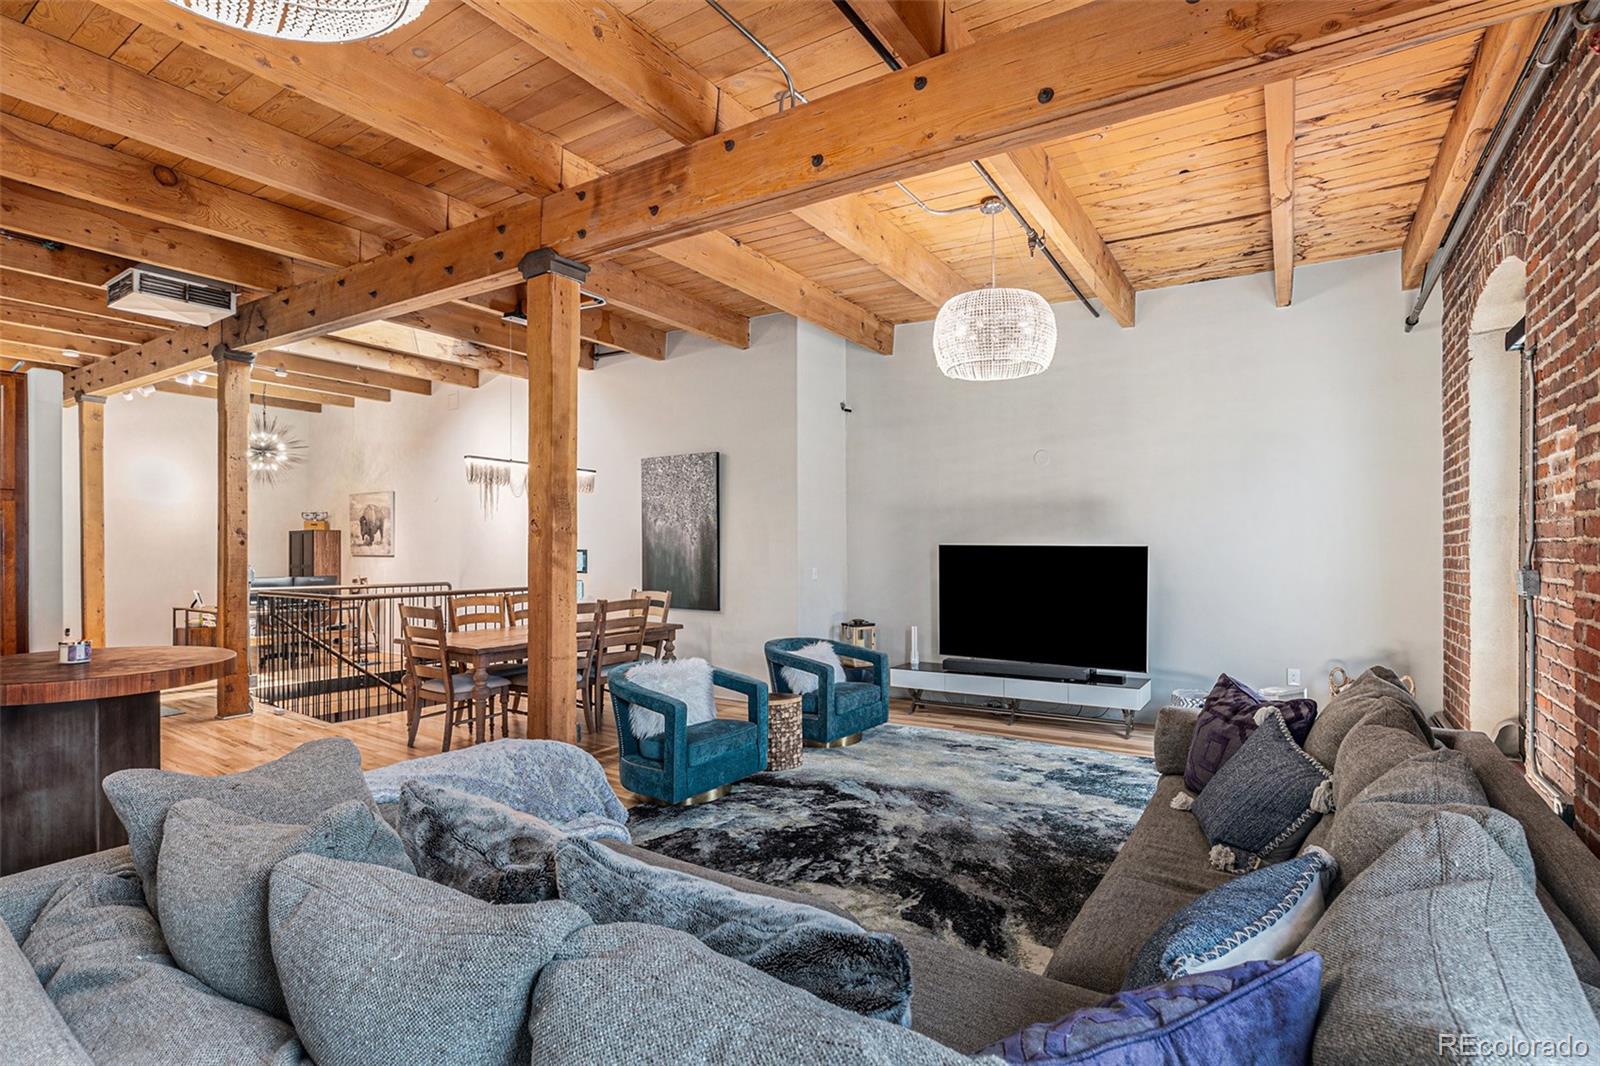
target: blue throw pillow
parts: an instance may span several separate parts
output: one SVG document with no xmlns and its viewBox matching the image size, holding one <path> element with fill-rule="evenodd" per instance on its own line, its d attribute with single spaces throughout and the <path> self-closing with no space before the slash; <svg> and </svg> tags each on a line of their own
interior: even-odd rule
<svg viewBox="0 0 1600 1066">
<path fill-rule="evenodd" d="M 1169 918 L 1143 946 L 1128 974 L 1124 987 L 1136 988 L 1199 972 L 1227 969 L 1244 962 L 1278 960 L 1292 956 L 1325 910 L 1327 890 L 1337 876 L 1338 866 L 1331 853 L 1314 846 L 1298 857 L 1257 871 L 1209 891 Z"/>
<path fill-rule="evenodd" d="M 1171 1063 L 1256 1062 L 1291 1066 L 1307 1062 L 1320 1002 L 1321 956 L 1308 952 L 1282 962 L 1252 961 L 1224 970 L 1195 974 L 1150 987 L 1117 993 L 1098 1006 L 1081 1009 L 1053 1022 L 1035 1024 L 985 1049 L 984 1054 L 998 1056 L 1008 1063 L 1035 1066 L 1160 1066 Z"/>
<path fill-rule="evenodd" d="M 1215 868 L 1241 873 L 1293 854 L 1322 814 L 1333 810 L 1332 773 L 1306 753 L 1296 742 L 1279 710 L 1264 708 L 1260 725 L 1193 801 L 1192 810 L 1212 848 L 1209 860 Z"/>
</svg>

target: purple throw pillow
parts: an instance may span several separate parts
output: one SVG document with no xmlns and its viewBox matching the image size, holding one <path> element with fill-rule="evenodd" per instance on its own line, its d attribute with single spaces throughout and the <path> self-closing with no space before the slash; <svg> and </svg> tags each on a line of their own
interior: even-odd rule
<svg viewBox="0 0 1600 1066">
<path fill-rule="evenodd" d="M 1307 1063 L 1320 1003 L 1322 959 L 1317 953 L 1305 953 L 1283 961 L 1249 961 L 1229 968 L 1188 975 L 1164 983 L 1112 995 L 1099 1006 L 1081 1009 L 1053 1022 L 1035 1024 L 983 1050 L 1019 1066 L 1163 1066 L 1170 1063 L 1259 1062 L 1290 1066 Z"/>
<path fill-rule="evenodd" d="M 1194 793 L 1200 792 L 1216 772 L 1243 744 L 1256 729 L 1256 714 L 1264 705 L 1279 709 L 1296 743 L 1303 746 L 1317 712 L 1317 702 L 1308 698 L 1274 702 L 1267 701 L 1254 691 L 1226 674 L 1221 674 L 1207 698 L 1197 720 L 1187 759 L 1184 777 L 1187 788 Z"/>
</svg>

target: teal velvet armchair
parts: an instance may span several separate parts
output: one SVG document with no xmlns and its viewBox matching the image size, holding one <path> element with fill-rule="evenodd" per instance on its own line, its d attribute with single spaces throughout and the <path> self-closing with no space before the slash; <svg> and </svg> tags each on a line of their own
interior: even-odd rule
<svg viewBox="0 0 1600 1066">
<path fill-rule="evenodd" d="M 637 664 L 627 663 L 607 671 L 620 745 L 620 781 L 631 791 L 672 805 L 702 802 L 724 795 L 732 784 L 766 768 L 768 742 L 768 685 L 748 676 L 721 669 L 713 669 L 713 686 L 743 694 L 748 708 L 747 721 L 719 718 L 689 726 L 685 702 L 631 682 L 624 675 Z M 657 712 L 666 721 L 661 733 L 643 740 L 634 736 L 630 718 L 637 708 Z"/>
<path fill-rule="evenodd" d="M 841 746 L 856 741 L 865 730 L 887 723 L 889 711 L 889 667 L 887 654 L 845 642 L 826 640 L 840 656 L 869 662 L 868 668 L 847 668 L 845 682 L 837 682 L 829 666 L 795 654 L 798 649 L 817 642 L 819 638 L 793 637 L 770 640 L 764 645 L 773 692 L 790 694 L 793 690 L 782 677 L 782 667 L 789 666 L 815 675 L 820 683 L 814 692 L 802 694 L 802 729 L 805 740 L 813 746 Z"/>
</svg>

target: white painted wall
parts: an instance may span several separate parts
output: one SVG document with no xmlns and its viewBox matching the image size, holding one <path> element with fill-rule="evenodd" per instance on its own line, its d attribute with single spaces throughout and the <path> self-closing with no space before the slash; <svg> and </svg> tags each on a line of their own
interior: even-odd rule
<svg viewBox="0 0 1600 1066">
<path fill-rule="evenodd" d="M 55 370 L 29 369 L 26 374 L 28 573 L 28 641 L 30 650 L 54 650 L 69 622 L 63 610 L 60 594 L 64 561 L 60 548 L 63 522 L 61 466 L 63 375 Z M 81 638 L 81 631 L 74 625 L 74 638 Z"/>
<path fill-rule="evenodd" d="M 847 568 L 846 413 L 840 409 L 847 392 L 847 343 L 811 323 L 799 322 L 796 331 L 796 490 L 798 555 L 797 588 L 797 627 L 793 635 L 834 636 L 837 623 L 845 620 L 844 608 L 847 598 Z M 867 353 L 858 352 L 856 358 L 872 358 Z"/>
<path fill-rule="evenodd" d="M 114 396 L 107 401 L 105 423 L 105 469 L 107 640 L 112 645 L 171 643 L 171 607 L 188 604 L 197 589 L 208 603 L 216 602 L 216 405 L 188 397 L 158 393 L 128 401 Z M 261 576 L 287 573 L 287 530 L 299 528 L 315 467 L 309 463 L 280 477 L 277 486 L 251 485 L 250 563 Z M 66 567 L 59 583 L 66 623 L 78 631 L 81 623 L 77 411 L 70 407 L 62 418 L 59 472 L 64 520 L 59 538 Z M 317 416 L 276 410 L 269 413 L 302 440 L 309 438 L 308 423 Z"/>
<path fill-rule="evenodd" d="M 1150 657 L 1157 706 L 1173 687 L 1208 686 L 1222 670 L 1257 684 L 1281 684 L 1290 666 L 1324 699 L 1329 664 L 1386 662 L 1416 677 L 1424 707 L 1439 705 L 1441 663 L 1441 532 L 1440 339 L 1435 325 L 1404 334 L 1395 254 L 1298 268 L 1293 307 L 1276 309 L 1259 276 L 1141 292 L 1137 327 L 1125 330 L 1067 303 L 1056 308 L 1061 340 L 1053 367 L 1042 376 L 1011 383 L 966 384 L 941 377 L 931 355 L 931 323 L 902 326 L 893 359 L 850 358 L 848 440 L 849 610 L 879 622 L 881 647 L 899 654 L 907 625 L 921 625 L 925 660 L 937 656 L 936 551 L 940 542 L 1149 544 L 1151 550 Z M 995 574 L 996 585 L 1009 594 L 1028 595 L 1028 574 Z"/>
</svg>

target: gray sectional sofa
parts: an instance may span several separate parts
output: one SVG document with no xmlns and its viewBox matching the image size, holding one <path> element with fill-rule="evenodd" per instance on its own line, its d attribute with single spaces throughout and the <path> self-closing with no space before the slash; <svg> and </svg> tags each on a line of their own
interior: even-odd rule
<svg viewBox="0 0 1600 1066">
<path fill-rule="evenodd" d="M 1172 796 L 1183 788 L 1183 772 L 1196 713 L 1167 707 L 1159 713 L 1154 757 L 1161 776 L 1155 795 L 1108 873 L 1059 944 L 1045 976 L 1020 970 L 969 950 L 914 935 L 901 936 L 911 960 L 913 977 L 912 1028 L 957 1051 L 972 1053 L 1034 1022 L 1045 1021 L 1100 1001 L 1119 989 L 1140 946 L 1171 915 L 1230 876 L 1207 865 L 1209 846 L 1192 814 L 1170 807 Z M 1533 793 L 1517 769 L 1481 733 L 1439 732 L 1441 742 L 1468 757 L 1491 804 L 1522 824 L 1538 875 L 1538 897 L 1562 941 L 1581 982 L 1600 989 L 1600 863 Z M 62 880 L 86 869 L 109 869 L 129 862 L 128 849 L 119 848 L 0 879 L 0 918 L 19 943 Z M 707 870 L 628 845 L 611 842 L 610 846 L 636 858 L 750 891 L 836 910 L 810 897 Z M 0 1014 L 6 1013 L 19 983 L 34 979 L 14 946 L 0 944 Z"/>
</svg>

